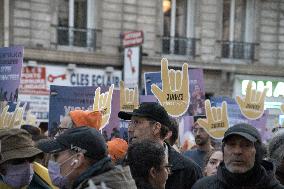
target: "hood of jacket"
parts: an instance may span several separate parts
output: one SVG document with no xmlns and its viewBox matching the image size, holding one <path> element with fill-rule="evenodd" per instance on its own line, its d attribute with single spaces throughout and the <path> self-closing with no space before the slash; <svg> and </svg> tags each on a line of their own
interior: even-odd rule
<svg viewBox="0 0 284 189">
<path fill-rule="evenodd" d="M 108 171 L 90 178 L 94 184 L 94 185 L 99 186 L 103 183 L 105 184 L 107 188 L 124 189 L 136 189 L 136 185 L 134 180 L 132 177 L 129 166 L 127 166 L 123 167 L 119 165 L 117 166 L 116 166 L 112 169 Z M 76 188 L 87 188 L 88 186 L 88 180 L 86 180 L 78 187 Z"/>
</svg>

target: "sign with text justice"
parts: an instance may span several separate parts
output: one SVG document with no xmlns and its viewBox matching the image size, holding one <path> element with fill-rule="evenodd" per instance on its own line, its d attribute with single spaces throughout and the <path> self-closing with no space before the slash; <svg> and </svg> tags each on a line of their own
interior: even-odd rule
<svg viewBox="0 0 284 189">
<path fill-rule="evenodd" d="M 21 75 L 21 70 L 23 62 L 23 47 L 12 47 L 6 48 L 0 48 L 0 88 L 1 86 L 0 93 L 0 101 L 7 101 L 16 102 L 18 98 L 18 94 Z"/>
<path fill-rule="evenodd" d="M 189 104 L 190 100 L 189 89 L 188 68 L 188 64 L 184 63 L 182 67 L 182 71 L 178 70 L 168 69 L 168 61 L 165 57 L 161 61 L 161 71 L 162 85 L 162 89 L 159 88 L 156 84 L 152 84 L 151 86 L 151 90 L 152 92 L 158 100 L 161 105 L 165 108 L 169 115 L 170 115 L 174 117 L 178 117 L 182 115 L 187 111 Z"/>
<path fill-rule="evenodd" d="M 123 81 L 120 81 L 120 111 L 132 112 L 134 109 L 138 108 L 139 104 L 139 98 L 138 87 L 136 87 L 133 89 L 126 88 Z"/>
<path fill-rule="evenodd" d="M 228 114 L 227 111 L 227 104 L 224 100 L 222 103 L 222 107 L 211 107 L 211 103 L 210 100 L 206 100 L 205 103 L 206 115 L 206 119 L 198 119 L 197 122 L 200 126 L 204 128 L 210 136 L 216 139 L 222 139 L 224 136 L 225 131 L 229 128 Z"/>
<path fill-rule="evenodd" d="M 236 102 L 237 102 L 242 113 L 247 119 L 255 120 L 259 118 L 263 115 L 264 111 L 264 103 L 266 94 L 268 90 L 268 88 L 264 88 L 263 91 L 257 91 L 257 90 L 252 88 L 252 81 L 249 81 L 248 85 L 247 85 L 245 97 L 241 98 L 243 97 L 237 96 L 236 98 Z"/>
</svg>

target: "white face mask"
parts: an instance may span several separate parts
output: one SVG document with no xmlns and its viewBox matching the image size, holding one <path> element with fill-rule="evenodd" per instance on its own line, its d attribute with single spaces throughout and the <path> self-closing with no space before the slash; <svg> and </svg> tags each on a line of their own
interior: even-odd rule
<svg viewBox="0 0 284 189">
<path fill-rule="evenodd" d="M 11 164 L 8 164 L 6 170 L 6 174 L 4 175 L 2 175 L 4 183 L 16 189 L 29 185 L 33 177 L 34 172 L 32 166 L 32 164 L 28 162 L 24 163 L 15 165 Z"/>
</svg>

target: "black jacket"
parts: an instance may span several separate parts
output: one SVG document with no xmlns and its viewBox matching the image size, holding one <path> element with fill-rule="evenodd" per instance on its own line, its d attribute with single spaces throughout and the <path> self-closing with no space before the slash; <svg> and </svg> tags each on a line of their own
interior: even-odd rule
<svg viewBox="0 0 284 189">
<path fill-rule="evenodd" d="M 267 161 L 263 161 L 260 166 L 255 165 L 251 170 L 246 173 L 242 174 L 234 174 L 229 172 L 225 167 L 224 163 L 221 163 L 217 171 L 217 175 L 201 178 L 193 187 L 193 189 L 284 189 L 284 188 L 275 177 L 275 173 L 273 164 Z"/>
<path fill-rule="evenodd" d="M 135 182 L 137 187 L 137 189 L 154 189 L 149 182 L 145 181 L 145 179 L 141 178 L 135 178 Z"/>
<path fill-rule="evenodd" d="M 172 173 L 170 174 L 166 183 L 166 189 L 190 189 L 196 181 L 202 177 L 202 173 L 201 170 L 198 165 L 191 160 L 183 156 L 174 150 L 171 146 L 167 144 L 168 148 L 169 162 L 170 165 L 172 165 Z"/>
</svg>

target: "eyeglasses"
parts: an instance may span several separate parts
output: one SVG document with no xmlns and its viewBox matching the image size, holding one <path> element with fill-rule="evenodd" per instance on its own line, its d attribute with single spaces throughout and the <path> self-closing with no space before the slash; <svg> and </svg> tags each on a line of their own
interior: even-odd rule
<svg viewBox="0 0 284 189">
<path fill-rule="evenodd" d="M 153 123 L 151 124 L 156 123 L 156 121 L 144 120 L 132 120 L 128 122 L 129 126 L 134 126 L 141 125 L 146 122 Z"/>
</svg>

